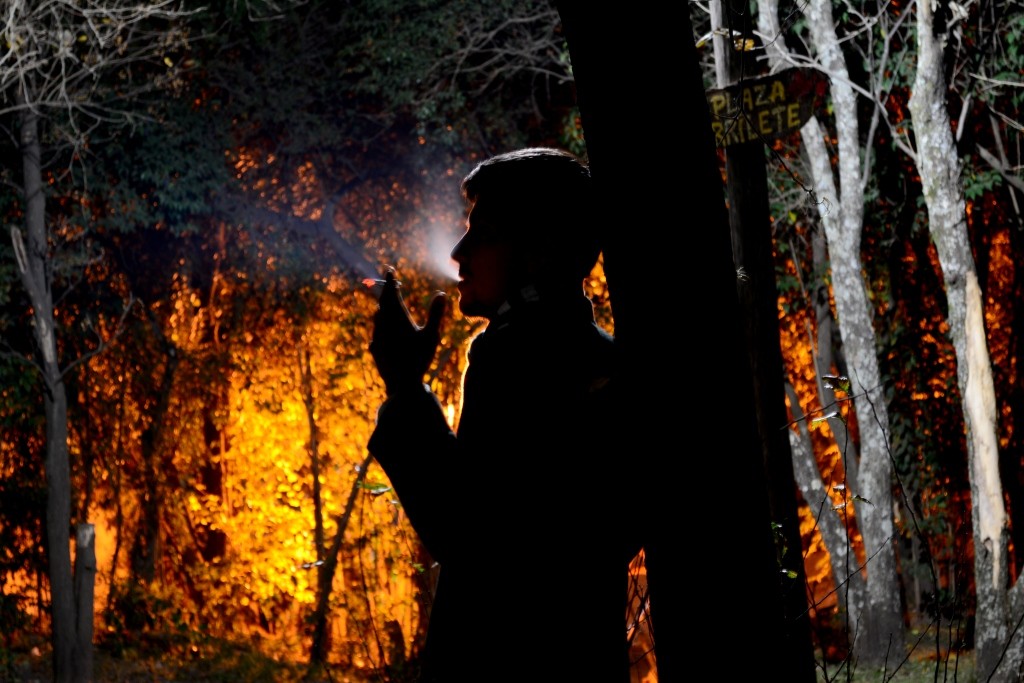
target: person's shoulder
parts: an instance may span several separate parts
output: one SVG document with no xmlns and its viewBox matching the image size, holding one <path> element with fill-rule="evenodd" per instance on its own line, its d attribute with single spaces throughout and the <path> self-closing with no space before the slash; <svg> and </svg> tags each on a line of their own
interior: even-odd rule
<svg viewBox="0 0 1024 683">
<path fill-rule="evenodd" d="M 595 330 L 594 334 L 600 338 L 602 342 L 608 345 L 614 344 L 614 336 L 599 324 L 595 320 L 591 325 Z"/>
<path fill-rule="evenodd" d="M 617 346 L 613 335 L 606 330 L 597 323 L 594 322 L 589 325 L 585 334 L 588 344 L 592 346 L 596 352 L 603 354 L 613 354 Z"/>
</svg>

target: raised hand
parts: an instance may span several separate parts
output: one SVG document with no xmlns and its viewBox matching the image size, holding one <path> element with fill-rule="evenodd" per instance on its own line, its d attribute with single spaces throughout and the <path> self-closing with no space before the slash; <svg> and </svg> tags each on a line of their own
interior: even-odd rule
<svg viewBox="0 0 1024 683">
<path fill-rule="evenodd" d="M 388 268 L 385 274 L 385 281 L 379 301 L 379 309 L 374 318 L 374 330 L 369 348 L 386 387 L 387 395 L 392 396 L 405 389 L 412 389 L 420 385 L 436 353 L 440 340 L 440 327 L 448 303 L 444 292 L 438 292 L 430 303 L 427 321 L 422 327 L 415 323 L 401 295 L 394 269 Z"/>
</svg>

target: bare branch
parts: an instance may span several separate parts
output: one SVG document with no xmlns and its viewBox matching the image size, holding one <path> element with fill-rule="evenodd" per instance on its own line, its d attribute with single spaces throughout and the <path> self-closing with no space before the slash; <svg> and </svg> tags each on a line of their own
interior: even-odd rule
<svg viewBox="0 0 1024 683">
<path fill-rule="evenodd" d="M 979 144 L 977 148 L 979 155 L 991 168 L 999 173 L 1008 184 L 1024 193 L 1024 180 L 1012 173 L 1012 169 L 989 150 Z"/>
<path fill-rule="evenodd" d="M 972 78 L 996 86 L 1018 88 L 1024 88 L 1024 81 L 1010 81 L 1002 79 L 998 79 L 984 76 L 980 74 L 972 73 L 968 75 Z"/>
<path fill-rule="evenodd" d="M 486 13 L 467 14 L 459 32 L 456 49 L 442 58 L 431 68 L 425 81 L 436 83 L 421 100 L 422 102 L 446 89 L 450 93 L 461 91 L 476 97 L 517 76 L 531 74 L 556 83 L 573 81 L 570 65 L 564 57 L 565 48 L 556 30 L 561 19 L 553 6 L 545 5 L 524 8 L 520 14 L 507 17 L 497 26 L 488 25 Z"/>
<path fill-rule="evenodd" d="M 0 358 L 6 358 L 21 362 L 30 366 L 42 375 L 44 370 L 39 364 L 30 357 L 21 352 L 16 350 L 4 341 L 0 339 Z"/>
<path fill-rule="evenodd" d="M 257 22 L 272 21 L 280 18 L 291 10 L 305 5 L 308 0 L 263 0 L 255 3 L 250 0 L 234 0 L 233 5 L 237 8 L 240 4 L 244 4 L 249 21 Z"/>
<path fill-rule="evenodd" d="M 868 141 L 874 141 L 879 122 L 884 122 L 889 130 L 895 145 L 912 159 L 917 159 L 909 141 L 909 137 L 905 132 L 901 133 L 892 123 L 885 108 L 885 102 L 889 97 L 881 98 L 881 93 L 891 91 L 891 85 L 899 70 L 890 63 L 890 54 L 893 38 L 910 12 L 900 14 L 894 25 L 883 31 L 884 38 L 882 55 L 878 61 L 877 70 L 870 71 L 873 84 L 872 92 L 879 95 L 870 97 L 876 104 L 872 111 L 867 138 Z M 866 189 L 870 170 L 873 145 L 868 143 L 865 147 L 865 155 L 861 187 L 862 192 Z M 907 47 L 901 51 L 900 63 L 905 58 Z M 888 80 L 884 77 L 887 72 L 894 74 Z"/>
<path fill-rule="evenodd" d="M 83 354 L 69 363 L 60 374 L 62 379 L 67 376 L 70 371 L 79 365 L 84 363 L 93 357 L 105 351 L 110 345 L 115 340 L 122 334 L 125 329 L 124 323 L 136 300 L 133 295 L 129 294 L 129 300 L 123 309 L 115 325 L 114 331 L 108 339 L 104 339 L 97 334 L 99 341 L 97 347 Z"/>
<path fill-rule="evenodd" d="M 181 0 L 154 0 L 147 4 L 126 0 L 9 0 L 0 19 L 0 38 L 9 48 L 0 52 L 0 117 L 28 109 L 40 116 L 61 114 L 65 121 L 53 128 L 59 137 L 76 149 L 82 149 L 90 132 L 100 123 L 135 123 L 143 116 L 126 105 L 140 95 L 165 87 L 181 74 L 181 69 L 172 59 L 176 52 L 188 46 L 190 38 L 181 20 L 203 9 L 185 9 Z M 158 65 L 163 72 L 157 77 L 134 83 L 129 66 L 142 63 Z M 104 83 L 102 77 L 116 79 L 116 88 Z"/>
</svg>

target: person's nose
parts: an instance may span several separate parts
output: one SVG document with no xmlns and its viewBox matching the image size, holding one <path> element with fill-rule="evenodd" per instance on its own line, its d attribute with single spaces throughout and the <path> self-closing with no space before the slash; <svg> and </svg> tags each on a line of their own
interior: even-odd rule
<svg viewBox="0 0 1024 683">
<path fill-rule="evenodd" d="M 451 259 L 461 264 L 465 254 L 468 231 L 454 246 L 450 254 Z"/>
</svg>

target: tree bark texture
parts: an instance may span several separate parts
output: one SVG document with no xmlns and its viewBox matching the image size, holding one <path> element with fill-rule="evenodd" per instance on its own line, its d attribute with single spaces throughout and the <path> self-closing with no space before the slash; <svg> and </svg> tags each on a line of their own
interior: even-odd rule
<svg viewBox="0 0 1024 683">
<path fill-rule="evenodd" d="M 946 100 L 941 39 L 934 32 L 935 19 L 931 3 L 915 3 L 917 26 L 917 68 L 909 105 L 917 148 L 917 164 L 928 213 L 928 223 L 941 266 L 947 297 L 949 332 L 957 360 L 957 378 L 963 406 L 971 493 L 976 597 L 976 663 L 978 680 L 1017 681 L 1024 657 L 1024 636 L 1016 627 L 1019 620 L 1020 581 L 1013 588 L 1014 597 L 1010 595 L 1007 553 L 1007 518 L 999 472 L 995 393 L 984 322 L 984 305 L 967 229 L 965 203 L 961 187 L 961 171 Z"/>
<path fill-rule="evenodd" d="M 797 430 L 789 429 L 795 479 L 805 499 L 808 503 L 828 552 L 839 605 L 845 610 L 848 625 L 859 623 L 864 609 L 866 587 L 847 529 L 847 516 L 854 511 L 854 500 L 836 511 L 815 455 L 805 423 L 807 416 L 793 387 L 787 384 L 786 389 Z M 813 309 L 816 335 L 808 328 L 808 340 L 815 348 L 814 359 L 818 402 L 823 408 L 833 402 L 834 396 L 825 388 L 824 375 L 836 372 L 833 349 L 833 321 L 828 281 L 822 278 L 808 284 L 807 288 Z M 810 163 L 816 197 L 837 197 L 831 166 L 818 120 L 812 116 L 800 131 L 803 146 Z M 777 0 L 758 0 L 758 27 L 761 35 L 767 37 L 766 50 L 773 69 L 784 68 L 789 55 L 779 21 Z M 828 419 L 829 430 L 843 458 L 844 478 L 848 490 L 859 490 L 859 447 L 849 439 L 849 431 L 843 419 Z M 829 264 L 825 230 L 816 230 L 812 236 L 812 273 L 825 273 Z M 838 212 L 822 211 L 822 220 L 837 220 Z M 849 631 L 852 641 L 852 626 Z"/>
<path fill-rule="evenodd" d="M 818 207 L 828 242 L 834 301 L 860 433 L 859 463 L 854 452 L 843 451 L 847 475 L 847 490 L 869 502 L 856 505 L 856 521 L 862 534 L 867 560 L 866 596 L 859 610 L 856 601 L 851 606 L 854 654 L 860 664 L 873 668 L 901 661 L 905 653 L 905 631 L 896 556 L 896 535 L 893 520 L 893 468 L 888 449 L 888 420 L 877 355 L 871 305 L 862 273 L 861 249 L 864 179 L 862 172 L 856 95 L 840 48 L 830 3 L 826 0 L 812 0 L 803 8 L 818 61 L 829 76 L 838 142 L 839 192 L 835 185 L 830 157 L 818 122 L 812 117 L 800 132 L 810 162 Z M 765 26 L 773 37 L 779 35 L 776 13 L 769 14 L 776 18 Z M 785 50 L 785 45 L 774 42 L 772 50 Z M 845 434 L 845 426 L 836 431 Z"/>
<path fill-rule="evenodd" d="M 819 207 L 828 240 L 833 290 L 844 353 L 849 365 L 851 390 L 861 435 L 858 490 L 851 492 L 870 502 L 857 506 L 856 514 L 867 558 L 867 595 L 860 621 L 855 624 L 854 653 L 861 665 L 873 667 L 898 664 L 905 656 L 905 631 L 896 557 L 896 535 L 893 520 L 893 468 L 888 449 L 888 420 L 877 356 L 871 306 L 862 273 L 861 254 L 864 179 L 862 174 L 857 103 L 835 29 L 830 3 L 825 0 L 812 0 L 805 9 L 812 40 L 820 62 L 830 76 L 839 154 L 839 204 L 831 206 L 826 202 L 838 196 L 818 194 Z M 815 182 L 827 172 L 815 163 Z M 838 214 L 837 220 L 830 220 L 832 211 Z M 826 176 L 832 179 L 831 165 Z"/>
<path fill-rule="evenodd" d="M 861 604 L 864 598 L 864 580 L 861 572 L 857 570 L 857 562 L 849 535 L 841 519 L 833 510 L 833 503 L 823 481 L 804 420 L 805 416 L 800 407 L 796 393 L 790 385 L 787 390 L 798 430 L 788 429 L 794 465 L 794 476 L 815 518 L 818 530 L 827 549 L 832 570 L 837 598 L 841 607 L 846 609 L 851 623 L 856 621 L 862 608 Z"/>
<path fill-rule="evenodd" d="M 846 449 L 847 443 L 840 443 L 846 477 L 846 505 L 852 509 L 863 538 L 865 555 L 867 559 L 865 593 L 862 600 L 858 595 L 851 604 L 851 639 L 855 656 L 861 664 L 875 668 L 900 661 L 903 656 L 904 633 L 896 557 L 896 538 L 892 515 L 892 468 L 885 431 L 888 425 L 875 346 L 875 337 L 869 302 L 861 270 L 860 247 L 862 200 L 860 196 L 848 199 L 855 202 L 852 218 L 847 212 L 848 202 L 844 198 L 838 206 L 827 200 L 836 197 L 827 151 L 815 120 L 804 129 L 818 132 L 818 137 L 807 136 L 803 138 L 814 172 L 815 190 L 820 203 L 819 208 L 828 241 L 833 292 L 843 347 L 850 369 L 850 387 L 861 438 L 858 450 Z M 860 459 L 855 468 L 848 467 L 859 450 Z M 841 423 L 841 418 L 832 418 L 829 424 Z M 858 563 L 853 562 L 853 571 L 860 571 Z M 855 502 L 854 495 L 866 501 Z M 856 471 L 857 478 L 850 476 L 850 471 Z"/>
</svg>

